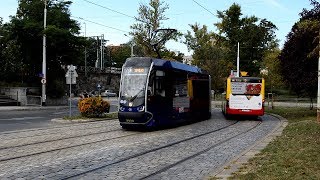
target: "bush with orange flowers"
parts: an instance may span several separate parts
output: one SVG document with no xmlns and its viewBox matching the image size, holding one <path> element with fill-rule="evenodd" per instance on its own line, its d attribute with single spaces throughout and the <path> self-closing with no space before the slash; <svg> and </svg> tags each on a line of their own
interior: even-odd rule
<svg viewBox="0 0 320 180">
<path fill-rule="evenodd" d="M 110 106 L 109 102 L 104 100 L 100 97 L 91 97 L 87 98 L 84 98 L 79 100 L 78 105 L 79 110 L 82 116 L 85 117 L 92 118 L 101 117 L 104 113 L 108 113 L 110 108 Z"/>
</svg>

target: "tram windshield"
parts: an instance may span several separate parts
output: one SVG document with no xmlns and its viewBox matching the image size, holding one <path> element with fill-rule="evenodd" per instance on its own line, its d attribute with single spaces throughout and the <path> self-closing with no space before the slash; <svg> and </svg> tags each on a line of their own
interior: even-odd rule
<svg viewBox="0 0 320 180">
<path fill-rule="evenodd" d="M 124 67 L 123 72 L 122 78 L 121 93 L 121 99 L 126 99 L 130 101 L 134 101 L 134 100 L 139 98 L 144 97 L 149 68 L 147 67 Z"/>
</svg>

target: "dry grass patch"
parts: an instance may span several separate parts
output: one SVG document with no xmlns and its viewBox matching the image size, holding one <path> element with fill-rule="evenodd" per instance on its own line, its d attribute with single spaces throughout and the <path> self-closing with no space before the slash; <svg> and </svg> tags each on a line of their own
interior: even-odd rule
<svg viewBox="0 0 320 180">
<path fill-rule="evenodd" d="M 278 137 L 272 142 L 260 153 L 256 157 L 252 159 L 230 179 L 320 179 L 320 125 L 316 120 L 316 110 L 310 110 L 306 108 L 278 108 L 267 112 L 278 114 L 288 120 L 289 124 L 284 130 L 282 136 Z M 248 172 L 245 174 L 242 172 Z"/>
</svg>

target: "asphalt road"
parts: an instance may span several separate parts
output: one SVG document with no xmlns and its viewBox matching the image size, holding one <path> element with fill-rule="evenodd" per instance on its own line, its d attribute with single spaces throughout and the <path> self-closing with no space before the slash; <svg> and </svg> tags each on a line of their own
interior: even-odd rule
<svg viewBox="0 0 320 180">
<path fill-rule="evenodd" d="M 63 109 L 57 110 L 47 109 L 45 110 L 36 110 L 18 111 L 14 111 L 0 112 L 0 132 L 11 131 L 34 128 L 38 128 L 51 126 L 55 124 L 54 122 L 51 122 L 51 119 L 66 116 L 69 114 L 69 109 Z M 72 108 L 72 114 L 79 114 L 79 112 L 76 108 Z"/>
<path fill-rule="evenodd" d="M 14 131 L 35 128 L 39 128 L 55 126 L 56 125 L 60 123 L 52 122 L 51 120 L 55 118 L 61 118 L 67 116 L 69 116 L 70 112 L 70 108 L 68 107 L 62 107 L 64 108 L 50 109 L 44 109 L 46 108 L 39 110 L 40 109 L 18 110 L 0 111 L 0 132 Z M 72 104 L 71 113 L 72 116 L 77 115 L 79 115 L 79 111 L 77 107 L 76 106 L 77 102 L 73 100 Z M 112 99 L 111 104 L 110 112 L 113 112 L 117 111 L 117 101 Z"/>
</svg>

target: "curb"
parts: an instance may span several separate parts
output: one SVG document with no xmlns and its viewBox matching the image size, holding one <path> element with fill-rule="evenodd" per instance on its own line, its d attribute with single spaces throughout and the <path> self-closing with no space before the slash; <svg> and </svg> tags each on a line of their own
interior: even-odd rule
<svg viewBox="0 0 320 180">
<path fill-rule="evenodd" d="M 48 110 L 50 109 L 57 110 L 69 108 L 69 106 L 41 106 L 37 107 L 31 106 L 20 106 L 16 107 L 0 107 L 0 112 L 3 111 L 20 111 L 37 110 Z"/>
<path fill-rule="evenodd" d="M 244 163 L 247 163 L 249 159 L 253 158 L 257 154 L 261 152 L 269 143 L 277 137 L 281 135 L 284 128 L 288 125 L 288 120 L 278 115 L 270 113 L 268 113 L 268 114 L 277 118 L 280 120 L 280 123 L 267 135 L 263 138 L 258 141 L 253 145 L 243 152 L 225 164 L 215 172 L 206 179 L 211 178 L 213 177 L 219 179 L 227 179 L 233 176 L 232 172 L 233 173 L 237 171 L 242 167 Z"/>
<path fill-rule="evenodd" d="M 102 121 L 111 120 L 111 118 L 107 118 L 95 119 L 78 119 L 68 120 L 61 118 L 55 118 L 50 120 L 53 122 L 62 123 L 82 123 L 91 122 Z"/>
</svg>

